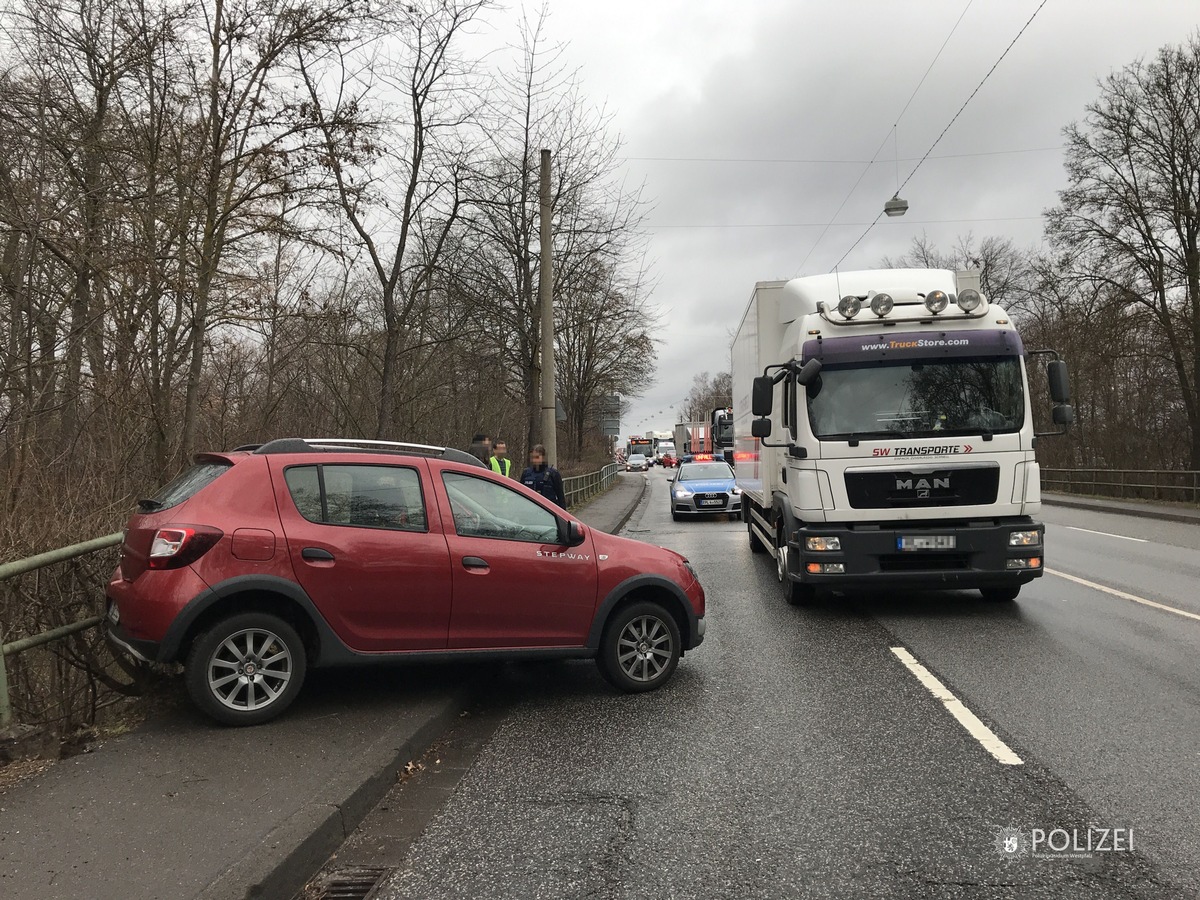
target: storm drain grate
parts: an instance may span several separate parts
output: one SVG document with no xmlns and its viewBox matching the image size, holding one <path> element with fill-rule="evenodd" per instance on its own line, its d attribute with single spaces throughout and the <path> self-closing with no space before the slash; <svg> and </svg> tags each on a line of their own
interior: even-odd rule
<svg viewBox="0 0 1200 900">
<path fill-rule="evenodd" d="M 327 879 L 319 896 L 320 900 L 367 900 L 375 888 L 391 870 L 387 868 L 362 867 L 354 869 L 343 870 Z"/>
</svg>

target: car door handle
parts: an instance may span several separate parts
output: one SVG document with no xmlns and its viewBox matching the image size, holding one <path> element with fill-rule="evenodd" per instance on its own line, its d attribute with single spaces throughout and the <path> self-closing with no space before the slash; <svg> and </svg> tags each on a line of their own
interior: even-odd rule
<svg viewBox="0 0 1200 900">
<path fill-rule="evenodd" d="M 489 568 L 489 564 L 484 559 L 473 556 L 467 556 L 462 559 L 462 567 L 469 569 L 485 569 Z"/>
<path fill-rule="evenodd" d="M 333 554 L 327 550 L 321 548 L 307 547 L 302 550 L 302 558 L 306 560 L 319 561 L 333 561 L 335 558 Z"/>
</svg>

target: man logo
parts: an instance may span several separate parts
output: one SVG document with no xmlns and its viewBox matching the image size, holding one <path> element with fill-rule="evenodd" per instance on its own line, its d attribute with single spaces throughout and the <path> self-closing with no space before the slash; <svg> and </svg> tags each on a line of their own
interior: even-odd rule
<svg viewBox="0 0 1200 900">
<path fill-rule="evenodd" d="M 950 476 L 940 478 L 936 477 L 931 479 L 921 478 L 916 479 L 910 478 L 906 479 L 896 478 L 896 490 L 916 490 L 919 497 L 929 497 L 931 489 L 950 489 Z"/>
</svg>

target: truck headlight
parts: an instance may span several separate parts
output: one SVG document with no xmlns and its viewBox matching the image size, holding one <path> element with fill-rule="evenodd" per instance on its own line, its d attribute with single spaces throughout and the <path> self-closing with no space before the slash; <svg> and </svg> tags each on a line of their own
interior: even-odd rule
<svg viewBox="0 0 1200 900">
<path fill-rule="evenodd" d="M 1010 532 L 1009 541 L 1009 546 L 1037 546 L 1040 542 L 1040 536 L 1038 531 L 1014 531 Z"/>
<path fill-rule="evenodd" d="M 833 537 L 815 536 L 817 537 L 807 537 L 805 542 L 806 550 L 815 552 L 836 551 L 841 551 L 840 538 L 835 536 Z"/>
</svg>

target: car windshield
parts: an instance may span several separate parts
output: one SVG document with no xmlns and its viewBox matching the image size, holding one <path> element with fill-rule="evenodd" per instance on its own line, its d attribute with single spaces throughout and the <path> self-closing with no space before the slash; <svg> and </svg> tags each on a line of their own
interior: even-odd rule
<svg viewBox="0 0 1200 900">
<path fill-rule="evenodd" d="M 679 469 L 678 481 L 684 481 L 732 480 L 734 476 L 731 467 L 725 463 L 704 463 L 702 464 L 685 464 Z"/>
<path fill-rule="evenodd" d="M 643 454 L 639 453 L 634 453 L 629 459 L 630 462 L 644 462 L 646 458 Z"/>
<path fill-rule="evenodd" d="M 1019 431 L 1024 421 L 1024 396 L 1020 358 L 1011 356 L 912 361 L 864 366 L 827 366 L 807 389 L 807 409 L 813 432 L 818 438 L 871 437 L 930 437 L 952 434 L 1002 433 Z"/>
</svg>

